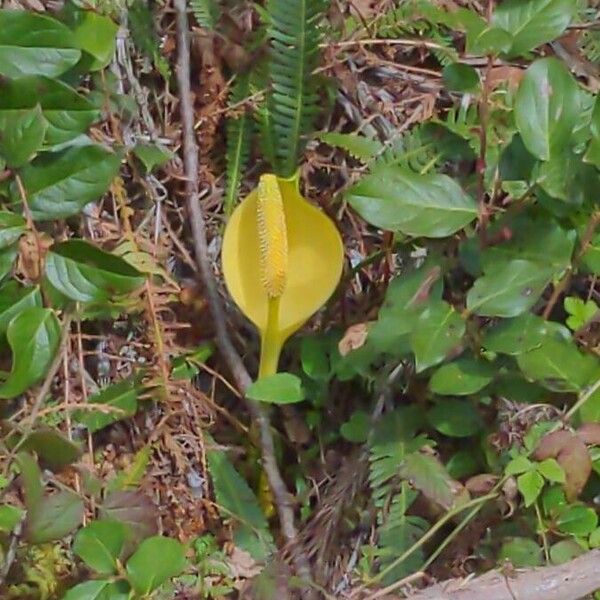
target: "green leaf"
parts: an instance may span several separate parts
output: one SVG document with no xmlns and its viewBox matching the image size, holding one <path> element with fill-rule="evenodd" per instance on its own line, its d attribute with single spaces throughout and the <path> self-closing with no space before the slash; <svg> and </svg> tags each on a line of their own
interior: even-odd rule
<svg viewBox="0 0 600 600">
<path fill-rule="evenodd" d="M 571 330 L 576 331 L 582 327 L 595 316 L 599 309 L 598 305 L 593 300 L 585 301 L 583 299 L 576 297 L 566 297 L 564 300 L 564 308 L 570 316 L 567 318 L 566 323 Z"/>
<path fill-rule="evenodd" d="M 367 413 L 360 410 L 358 410 L 353 412 L 349 420 L 343 424 L 340 429 L 340 432 L 343 438 L 351 442 L 358 443 L 362 443 L 366 441 L 371 427 L 371 419 Z"/>
<path fill-rule="evenodd" d="M 245 395 L 252 400 L 276 404 L 289 404 L 303 401 L 305 397 L 301 380 L 296 376 L 289 373 L 277 373 L 277 374 L 261 378 L 251 384 Z"/>
<path fill-rule="evenodd" d="M 319 140 L 331 146 L 341 148 L 357 159 L 367 162 L 371 160 L 384 150 L 384 145 L 376 139 L 368 138 L 361 134 L 357 133 L 322 132 L 317 135 Z"/>
<path fill-rule="evenodd" d="M 541 268 L 539 264 L 525 260 L 515 259 L 489 268 L 482 277 L 478 278 L 467 295 L 467 309 L 476 314 L 483 316 L 515 317 L 529 310 L 537 301 L 554 274 L 554 269 Z"/>
<path fill-rule="evenodd" d="M 445 365 L 436 370 L 429 382 L 429 386 L 432 392 L 442 395 L 468 395 L 476 393 L 482 389 L 493 380 L 495 371 L 494 367 L 488 363 L 472 359 L 464 358 Z"/>
<path fill-rule="evenodd" d="M 8 10 L 0 10 L 0 74 L 12 78 L 17 78 L 24 75 L 35 74 L 56 77 L 62 74 L 77 63 L 81 55 L 73 35 L 65 25 L 47 16 L 28 11 Z"/>
<path fill-rule="evenodd" d="M 572 540 L 562 540 L 552 545 L 550 549 L 550 560 L 552 564 L 557 565 L 565 563 L 585 553 L 585 549 L 576 541 L 571 539 Z"/>
<path fill-rule="evenodd" d="M 468 437 L 474 435 L 480 431 L 482 426 L 482 419 L 473 404 L 467 400 L 450 399 L 438 401 L 427 413 L 427 417 L 432 426 L 438 431 L 443 434 L 450 437 Z"/>
<path fill-rule="evenodd" d="M 62 598 L 62 600 L 128 600 L 130 597 L 130 589 L 126 582 L 122 581 L 98 580 L 91 580 L 77 585 L 69 590 Z"/>
<path fill-rule="evenodd" d="M 569 341 L 550 338 L 545 340 L 538 348 L 519 355 L 517 361 L 519 367 L 527 379 L 538 382 L 549 390 L 560 392 L 577 392 L 583 389 L 592 379 L 599 367 L 599 363 L 594 357 L 580 353 L 574 343 Z"/>
<path fill-rule="evenodd" d="M 505 53 L 509 51 L 513 42 L 513 36 L 505 30 L 496 26 L 490 26 L 481 30 L 475 35 L 469 35 L 467 32 L 467 51 L 471 54 L 479 54 L 483 55 Z"/>
<path fill-rule="evenodd" d="M 70 148 L 60 153 L 45 153 L 23 168 L 21 175 L 33 218 L 39 220 L 62 218 L 76 214 L 89 202 L 98 198 L 106 191 L 119 168 L 120 160 L 119 156 L 97 145 Z M 14 202 L 19 202 L 18 192 L 14 186 L 12 192 Z"/>
<path fill-rule="evenodd" d="M 581 264 L 586 270 L 596 275 L 600 275 L 600 234 L 596 234 L 590 242 L 581 258 Z"/>
<path fill-rule="evenodd" d="M 149 594 L 169 579 L 180 574 L 186 567 L 185 547 L 176 540 L 160 536 L 153 536 L 143 541 L 128 561 L 126 567 L 128 580 L 134 590 L 141 595 Z"/>
<path fill-rule="evenodd" d="M 36 307 L 31 307 L 23 310 L 15 317 L 10 322 L 7 329 L 7 337 L 12 353 L 12 366 L 10 374 L 0 387 L 0 398 L 12 398 L 22 393 L 43 378 L 50 366 L 60 343 L 60 326 L 57 318 L 53 310 Z"/>
<path fill-rule="evenodd" d="M 591 395 L 583 405 L 578 412 L 578 413 L 583 423 L 592 422 L 600 422 L 600 390 L 598 390 L 593 394 Z"/>
<path fill-rule="evenodd" d="M 157 532 L 157 510 L 152 500 L 140 489 L 135 490 L 113 491 L 108 492 L 99 510 L 100 518 L 122 522 L 127 529 L 128 542 L 135 543 Z"/>
<path fill-rule="evenodd" d="M 24 511 L 17 507 L 5 504 L 5 505 L 0 506 L 0 531 L 7 532 L 11 532 L 17 524 L 21 521 Z"/>
<path fill-rule="evenodd" d="M 328 352 L 329 345 L 328 340 L 324 340 L 314 336 L 308 336 L 301 339 L 300 354 L 300 359 L 302 364 L 302 368 L 305 374 L 312 379 L 318 381 L 327 381 L 331 373 L 331 367 Z"/>
<path fill-rule="evenodd" d="M 588 540 L 590 548 L 594 549 L 600 547 L 600 528 L 596 528 L 590 535 Z"/>
<path fill-rule="evenodd" d="M 548 458 L 536 465 L 537 470 L 541 473 L 544 478 L 549 481 L 555 483 L 565 483 L 565 471 L 556 460 L 552 458 Z"/>
<path fill-rule="evenodd" d="M 505 474 L 506 476 L 521 474 L 529 471 L 533 469 L 534 465 L 527 457 L 523 455 L 519 455 L 510 461 L 505 468 Z"/>
<path fill-rule="evenodd" d="M 419 175 L 407 169 L 391 165 L 375 169 L 372 173 L 364 177 L 347 192 L 346 198 L 352 207 L 369 223 L 386 230 L 399 231 L 407 235 L 435 238 L 447 237 L 469 224 L 478 215 L 475 201 L 463 191 L 455 181 L 446 175 L 435 174 Z"/>
<path fill-rule="evenodd" d="M 37 510 L 43 499 L 43 491 L 42 473 L 35 459 L 31 454 L 24 452 L 19 452 L 16 457 L 16 463 L 19 469 L 23 483 L 25 506 L 29 512 Z"/>
<path fill-rule="evenodd" d="M 30 76 L 12 80 L 0 80 L 0 130 L 4 130 L 22 111 L 33 110 L 39 105 L 44 121 L 45 137 L 44 141 L 46 146 L 52 146 L 70 141 L 85 132 L 92 123 L 99 118 L 100 112 L 89 100 L 64 83 L 43 76 Z"/>
<path fill-rule="evenodd" d="M 517 486 L 520 493 L 522 494 L 526 507 L 530 506 L 535 502 L 542 490 L 544 485 L 544 479 L 536 470 L 530 470 L 518 476 L 517 481 Z"/>
<path fill-rule="evenodd" d="M 112 574 L 117 572 L 117 559 L 119 559 L 125 543 L 126 533 L 125 525 L 117 521 L 95 520 L 79 531 L 75 537 L 73 545 L 73 552 L 86 563 L 88 567 L 100 574 Z"/>
<path fill-rule="evenodd" d="M 43 426 L 38 428 L 29 434 L 22 440 L 20 436 L 16 436 L 15 441 L 19 440 L 19 450 L 34 452 L 38 457 L 40 464 L 43 468 L 47 468 L 53 471 L 58 471 L 71 464 L 79 458 L 80 454 L 80 448 L 57 430 Z"/>
<path fill-rule="evenodd" d="M 458 92 L 472 92 L 478 90 L 480 83 L 480 79 L 477 71 L 470 65 L 462 63 L 453 63 L 448 65 L 444 68 L 442 73 L 444 85 L 448 90 Z"/>
<path fill-rule="evenodd" d="M 10 168 L 19 168 L 28 162 L 41 148 L 44 140 L 47 124 L 43 117 L 41 109 L 39 105 L 32 109 L 13 112 L 12 119 L 7 121 L 0 126 L 0 154 Z"/>
<path fill-rule="evenodd" d="M 410 343 L 415 355 L 417 372 L 420 372 L 443 361 L 449 355 L 451 351 L 459 345 L 465 332 L 465 322 L 452 306 L 442 301 L 436 301 L 431 303 L 421 314 L 416 322 L 410 338 Z"/>
<path fill-rule="evenodd" d="M 0 250 L 7 248 L 16 242 L 26 230 L 26 220 L 20 215 L 6 211 L 0 211 Z M 0 294 L 0 299 L 2 298 L 2 294 Z"/>
<path fill-rule="evenodd" d="M 46 261 L 46 275 L 51 284 L 59 291 L 70 299 L 81 302 L 96 302 L 109 300 L 119 294 L 127 294 L 139 288 L 143 283 L 145 279 L 141 273 L 127 262 L 121 258 L 105 251 L 83 240 L 70 240 L 65 242 L 54 245 L 48 254 Z"/>
<path fill-rule="evenodd" d="M 477 453 L 470 448 L 464 449 L 458 451 L 449 458 L 446 464 L 446 468 L 449 474 L 453 479 L 462 480 L 467 478 L 480 472 L 481 466 L 481 462 Z"/>
<path fill-rule="evenodd" d="M 532 539 L 521 537 L 515 537 L 503 543 L 499 555 L 499 559 L 503 561 L 506 560 L 510 561 L 513 566 L 517 568 L 523 568 L 541 566 L 543 559 L 542 548 Z"/>
<path fill-rule="evenodd" d="M 63 538 L 79 526 L 83 520 L 84 512 L 83 499 L 76 493 L 69 490 L 63 490 L 45 497 L 43 501 L 33 509 L 28 511 L 25 523 L 25 539 L 32 544 L 39 544 Z"/>
<path fill-rule="evenodd" d="M 207 449 L 206 453 L 209 469 L 213 483 L 217 504 L 223 518 L 233 519 L 233 537 L 236 544 L 251 554 L 255 560 L 262 561 L 267 557 L 273 546 L 273 541 L 269 530 L 267 521 L 259 505 L 255 495 L 246 482 L 235 469 L 223 451 Z"/>
<path fill-rule="evenodd" d="M 148 445 L 141 448 L 135 455 L 130 465 L 118 474 L 106 484 L 105 489 L 108 492 L 119 490 L 131 490 L 139 487 L 146 472 L 152 453 L 152 446 Z"/>
<path fill-rule="evenodd" d="M 493 14 L 492 24 L 511 33 L 513 37 L 511 46 L 507 53 L 511 56 L 523 55 L 541 45 L 557 38 L 563 33 L 569 24 L 577 8 L 577 0 L 505 0 L 497 6 Z"/>
<path fill-rule="evenodd" d="M 27 287 L 21 286 L 15 281 L 11 280 L 0 287 L 0 335 L 4 336 L 11 320 L 23 310 L 30 307 L 42 307 L 42 297 L 38 286 Z"/>
<path fill-rule="evenodd" d="M 528 68 L 520 84 L 515 100 L 515 118 L 517 126 L 526 147 L 532 154 L 542 160 L 549 160 L 552 154 L 559 153 L 569 141 L 580 111 L 580 94 L 578 86 L 565 65 L 556 58 L 545 58 L 536 61 Z"/>
<path fill-rule="evenodd" d="M 545 514 L 553 518 L 567 505 L 566 495 L 562 486 L 555 485 L 547 488 L 544 492 L 542 498 L 542 503 Z"/>
<path fill-rule="evenodd" d="M 149 173 L 156 167 L 162 166 L 173 158 L 173 153 L 162 145 L 158 144 L 153 144 L 137 143 L 133 150 L 134 153 L 144 166 L 145 170 Z"/>
<path fill-rule="evenodd" d="M 15 244 L 11 246 L 0 250 L 0 284 L 11 271 L 18 254 L 17 245 Z"/>
<path fill-rule="evenodd" d="M 558 517 L 556 523 L 560 531 L 568 534 L 580 536 L 586 536 L 592 533 L 598 527 L 598 516 L 594 509 L 581 505 L 570 505 L 565 508 Z"/>
<path fill-rule="evenodd" d="M 134 415 L 137 409 L 137 398 L 140 390 L 135 379 L 128 379 L 111 385 L 91 396 L 88 400 L 88 404 L 92 405 L 97 404 L 113 407 L 119 409 L 114 412 L 108 412 L 105 407 L 101 410 L 93 410 L 77 411 L 72 415 L 75 421 L 84 425 L 92 434 L 110 424 Z"/>
<path fill-rule="evenodd" d="M 92 71 L 100 70 L 109 64 L 113 56 L 115 49 L 118 26 L 112 20 L 93 11 L 89 10 L 79 10 L 74 12 L 73 21 L 71 25 L 74 35 L 75 41 L 80 48 L 93 57 L 93 59 L 85 64 L 87 70 Z"/>
</svg>

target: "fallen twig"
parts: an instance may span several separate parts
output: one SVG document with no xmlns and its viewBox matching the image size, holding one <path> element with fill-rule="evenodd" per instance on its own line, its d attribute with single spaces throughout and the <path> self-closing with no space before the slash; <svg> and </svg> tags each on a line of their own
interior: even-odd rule
<svg viewBox="0 0 600 600">
<path fill-rule="evenodd" d="M 183 156 L 186 181 L 187 210 L 190 219 L 196 260 L 214 322 L 216 333 L 216 343 L 228 366 L 239 389 L 244 393 L 252 381 L 229 336 L 224 310 L 213 273 L 208 248 L 205 222 L 199 198 L 198 161 L 198 147 L 196 141 L 194 127 L 194 115 L 190 82 L 190 62 L 189 27 L 185 0 L 174 0 L 177 22 L 178 56 L 176 70 L 179 89 L 180 107 L 183 131 Z M 268 418 L 258 403 L 245 399 L 253 418 L 259 427 L 262 462 L 274 497 L 282 532 L 288 545 L 294 550 L 294 564 L 299 577 L 310 579 L 310 570 L 308 560 L 304 554 L 296 545 L 297 536 L 291 499 L 276 462 L 273 439 Z"/>
</svg>

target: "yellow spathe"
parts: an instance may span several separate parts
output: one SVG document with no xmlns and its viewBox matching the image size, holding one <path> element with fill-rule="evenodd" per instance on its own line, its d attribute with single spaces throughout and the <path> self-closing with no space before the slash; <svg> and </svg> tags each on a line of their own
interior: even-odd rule
<svg viewBox="0 0 600 600">
<path fill-rule="evenodd" d="M 261 335 L 261 364 L 258 377 L 275 374 L 282 346 L 288 337 L 296 331 L 328 300 L 340 280 L 343 264 L 343 244 L 339 233 L 331 220 L 300 195 L 298 178 L 280 179 L 271 174 L 262 175 L 259 185 L 240 203 L 231 216 L 224 233 L 222 256 L 223 271 L 226 285 L 232 297 L 243 313 L 255 324 Z M 281 285 L 269 285 L 269 281 L 285 282 Z M 285 235 L 278 229 L 285 223 Z M 278 186 L 281 202 L 276 194 Z M 287 272 L 282 273 L 282 264 Z M 277 264 L 268 262 L 275 259 Z"/>
</svg>

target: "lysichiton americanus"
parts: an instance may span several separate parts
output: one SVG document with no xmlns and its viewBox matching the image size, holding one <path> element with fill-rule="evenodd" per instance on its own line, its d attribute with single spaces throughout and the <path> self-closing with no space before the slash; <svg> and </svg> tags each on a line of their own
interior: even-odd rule
<svg viewBox="0 0 600 600">
<path fill-rule="evenodd" d="M 343 264 L 343 247 L 340 235 L 332 221 L 300 195 L 298 178 L 282 179 L 271 174 L 262 175 L 258 185 L 238 206 L 232 214 L 224 233 L 222 256 L 223 271 L 226 285 L 232 297 L 241 310 L 257 327 L 261 335 L 261 352 L 259 377 L 276 374 L 280 353 L 284 342 L 306 322 L 328 299 L 335 289 L 341 276 Z"/>
</svg>

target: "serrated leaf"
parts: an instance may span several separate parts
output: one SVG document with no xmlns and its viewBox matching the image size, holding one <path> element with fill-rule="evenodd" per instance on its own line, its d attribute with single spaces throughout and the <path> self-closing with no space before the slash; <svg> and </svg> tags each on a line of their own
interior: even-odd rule
<svg viewBox="0 0 600 600">
<path fill-rule="evenodd" d="M 554 274 L 554 268 L 541 268 L 539 264 L 526 260 L 514 259 L 489 268 L 482 277 L 478 278 L 467 295 L 467 310 L 482 316 L 515 317 L 529 310 L 537 301 Z"/>
<path fill-rule="evenodd" d="M 28 511 L 25 523 L 25 538 L 29 543 L 40 544 L 51 541 L 61 539 L 79 526 L 83 520 L 84 510 L 83 499 L 76 493 L 69 490 L 65 490 L 46 496 L 42 502 L 32 510 Z"/>
<path fill-rule="evenodd" d="M 96 145 L 70 148 L 58 153 L 45 153 L 23 168 L 21 176 L 33 218 L 39 220 L 62 218 L 76 214 L 89 202 L 98 198 L 107 190 L 120 165 L 120 156 Z M 18 192 L 13 186 L 12 193 L 15 202 L 20 202 Z"/>
<path fill-rule="evenodd" d="M 46 260 L 46 275 L 51 284 L 59 291 L 70 299 L 81 302 L 96 302 L 110 300 L 116 295 L 129 293 L 140 287 L 145 279 L 143 275 L 126 261 L 87 242 L 79 239 L 56 244 L 51 248 Z"/>
<path fill-rule="evenodd" d="M 28 307 L 42 307 L 42 297 L 38 286 L 25 287 L 20 285 L 12 279 L 0 287 L 0 335 L 4 335 L 11 320 L 22 311 Z"/>
<path fill-rule="evenodd" d="M 378 168 L 363 178 L 347 192 L 346 198 L 352 207 L 369 223 L 386 230 L 399 231 L 407 235 L 436 238 L 447 237 L 469 224 L 478 215 L 475 201 L 463 191 L 457 183 L 448 176 L 439 174 L 419 175 L 407 169 L 395 166 L 386 166 Z"/>
<path fill-rule="evenodd" d="M 429 386 L 432 392 L 442 395 L 468 395 L 476 393 L 482 389 L 493 380 L 495 372 L 494 368 L 491 364 L 473 359 L 464 358 L 445 365 L 436 370 L 429 382 Z"/>
<path fill-rule="evenodd" d="M 471 402 L 467 400 L 448 399 L 436 402 L 434 406 L 428 411 L 427 416 L 429 422 L 436 430 L 445 435 L 451 437 L 468 437 L 476 434 L 481 429 L 483 422 L 478 412 Z"/>
<path fill-rule="evenodd" d="M 527 457 L 523 455 L 519 455 L 511 460 L 504 469 L 505 475 L 515 475 L 524 473 L 529 471 L 533 469 L 534 465 Z"/>
<path fill-rule="evenodd" d="M 322 132 L 318 134 L 318 139 L 323 142 L 331 146 L 340 148 L 346 151 L 352 156 L 367 163 L 384 150 L 384 145 L 379 141 L 357 133 Z"/>
<path fill-rule="evenodd" d="M 522 474 L 517 477 L 517 486 L 520 493 L 522 494 L 526 508 L 530 506 L 535 502 L 544 486 L 544 479 L 537 471 L 531 470 Z"/>
<path fill-rule="evenodd" d="M 53 310 L 36 307 L 31 307 L 23 310 L 10 321 L 7 330 L 7 338 L 12 354 L 12 362 L 11 371 L 8 377 L 0 386 L 0 398 L 12 398 L 19 395 L 43 378 L 51 364 L 60 343 L 60 326 L 57 318 Z"/>
<path fill-rule="evenodd" d="M 571 330 L 576 331 L 582 327 L 595 316 L 599 309 L 598 305 L 593 300 L 585 301 L 583 299 L 576 297 L 566 297 L 564 300 L 564 307 L 570 316 L 567 318 L 566 323 Z"/>
<path fill-rule="evenodd" d="M 115 49 L 118 26 L 110 19 L 91 10 L 76 10 L 73 15 L 71 26 L 76 44 L 94 59 L 85 62 L 85 66 L 88 71 L 95 71 L 106 67 L 112 59 Z"/>
<path fill-rule="evenodd" d="M 293 374 L 281 372 L 270 376 L 260 378 L 255 382 L 250 385 L 246 392 L 246 396 L 252 400 L 268 403 L 277 404 L 286 404 L 297 403 L 303 401 L 305 397 L 301 380 Z"/>
<path fill-rule="evenodd" d="M 545 58 L 536 61 L 528 68 L 521 82 L 515 100 L 515 118 L 517 126 L 526 147 L 535 157 L 546 161 L 555 153 L 559 153 L 569 141 L 578 118 L 580 109 L 580 93 L 576 82 L 565 65 L 556 58 Z"/>
<path fill-rule="evenodd" d="M 12 118 L 0 125 L 0 155 L 10 168 L 19 168 L 28 162 L 41 148 L 44 140 L 47 125 L 39 105 L 29 110 L 13 111 Z"/>
<path fill-rule="evenodd" d="M 73 552 L 86 563 L 88 567 L 101 574 L 112 574 L 117 572 L 117 561 L 120 557 L 125 543 L 126 533 L 124 525 L 118 521 L 96 520 L 79 531 L 75 537 L 73 545 Z"/>
<path fill-rule="evenodd" d="M 436 301 L 430 303 L 420 315 L 410 337 L 410 343 L 416 359 L 416 371 L 420 372 L 443 361 L 453 349 L 459 345 L 465 332 L 465 322 L 452 306 L 442 301 Z"/>
<path fill-rule="evenodd" d="M 29 11 L 9 10 L 0 10 L 0 74 L 12 78 L 17 78 L 24 75 L 37 74 L 52 77 L 59 76 L 77 63 L 81 55 L 71 31 L 63 24 L 50 17 Z"/>
<path fill-rule="evenodd" d="M 554 483 L 565 483 L 565 472 L 558 462 L 552 458 L 548 458 L 538 464 L 536 468 L 543 476 L 547 480 Z"/>
</svg>

